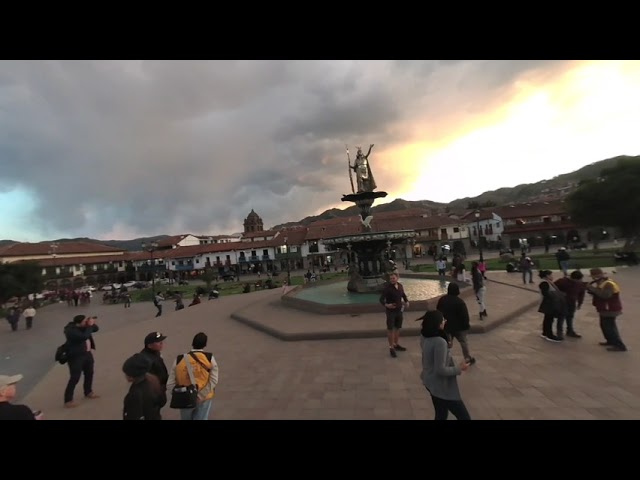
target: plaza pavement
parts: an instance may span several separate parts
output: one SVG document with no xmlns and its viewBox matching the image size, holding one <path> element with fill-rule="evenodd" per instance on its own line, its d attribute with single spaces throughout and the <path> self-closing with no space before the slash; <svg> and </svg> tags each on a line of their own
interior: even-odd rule
<svg viewBox="0 0 640 480">
<path fill-rule="evenodd" d="M 409 349 L 390 359 L 385 338 L 325 340 L 282 341 L 235 320 L 230 315 L 252 303 L 275 301 L 282 290 L 275 289 L 225 297 L 177 312 L 169 311 L 159 318 L 152 318 L 155 309 L 149 304 L 137 304 L 128 312 L 120 306 L 98 306 L 101 330 L 95 337 L 97 344 L 95 390 L 102 398 L 84 401 L 80 384 L 76 391 L 80 406 L 74 409 L 62 408 L 62 394 L 68 375 L 67 367 L 48 362 L 51 368 L 22 401 L 33 408 L 42 409 L 48 419 L 120 419 L 123 398 L 128 387 L 120 368 L 126 357 L 142 348 L 142 341 L 147 332 L 158 330 L 168 335 L 164 356 L 169 364 L 176 355 L 188 350 L 193 334 L 204 330 L 209 336 L 209 346 L 220 365 L 220 381 L 210 419 L 432 419 L 433 413 L 430 398 L 420 382 L 420 351 L 417 337 L 406 337 L 402 343 Z M 584 337 L 555 344 L 540 339 L 541 315 L 533 308 L 490 332 L 470 336 L 470 349 L 478 362 L 459 377 L 461 392 L 473 419 L 640 419 L 640 377 L 636 374 L 640 361 L 640 326 L 637 320 L 640 310 L 639 268 L 620 268 L 611 276 L 620 282 L 625 313 L 619 320 L 619 329 L 630 351 L 623 353 L 608 352 L 597 344 L 602 339 L 594 309 L 588 303 L 577 313 L 576 328 Z M 534 294 L 523 290 L 520 275 L 489 271 L 488 276 L 494 280 L 515 286 L 499 300 L 505 304 L 520 302 Z M 50 359 L 61 338 L 61 333 L 49 335 L 37 344 Z M 45 316 L 67 315 L 68 306 L 54 306 L 41 309 L 42 322 L 48 321 Z M 488 315 L 498 314 L 497 299 L 491 298 L 492 281 L 488 286 Z M 163 414 L 165 419 L 177 419 L 177 411 L 165 408 Z M 54 332 L 69 320 L 56 317 Z M 454 344 L 454 358 L 461 361 L 460 345 Z M 13 363 L 11 373 L 22 373 L 19 364 Z M 475 313 L 477 308 L 473 302 L 468 308 Z M 302 321 L 306 313 L 297 311 Z M 2 332 L 0 346 L 7 334 Z M 385 319 L 380 314 L 380 328 Z M 34 331 L 14 334 L 24 336 Z M 525 288 L 535 290 L 536 284 Z"/>
</svg>

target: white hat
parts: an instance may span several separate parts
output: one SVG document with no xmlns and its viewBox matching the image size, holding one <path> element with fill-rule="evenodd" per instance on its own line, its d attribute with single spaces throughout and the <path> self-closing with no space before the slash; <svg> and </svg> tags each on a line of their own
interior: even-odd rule
<svg viewBox="0 0 640 480">
<path fill-rule="evenodd" d="M 19 382 L 23 377 L 23 375 L 19 374 L 11 376 L 5 375 L 0 375 L 0 388 L 4 388 L 4 387 L 12 385 Z"/>
</svg>

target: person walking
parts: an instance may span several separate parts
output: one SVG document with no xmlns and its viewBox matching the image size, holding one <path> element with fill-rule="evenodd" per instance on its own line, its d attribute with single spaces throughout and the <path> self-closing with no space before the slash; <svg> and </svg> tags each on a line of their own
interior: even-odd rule
<svg viewBox="0 0 640 480">
<path fill-rule="evenodd" d="M 24 311 L 23 314 L 25 318 L 26 324 L 26 329 L 29 330 L 32 328 L 33 324 L 33 320 L 36 314 L 36 310 L 31 303 Z"/>
<path fill-rule="evenodd" d="M 446 321 L 442 313 L 437 310 L 427 312 L 417 320 L 423 319 L 420 340 L 422 351 L 422 368 L 421 377 L 423 384 L 431 396 L 435 412 L 435 420 L 446 420 L 450 411 L 459 420 L 471 420 L 470 416 L 461 396 L 457 382 L 457 376 L 468 369 L 470 364 L 465 361 L 456 366 L 453 361 L 444 330 Z"/>
<path fill-rule="evenodd" d="M 472 282 L 474 290 L 479 307 L 479 312 L 480 320 L 484 320 L 487 315 L 485 301 L 486 287 L 484 284 L 484 277 L 480 271 L 478 262 L 474 261 L 472 264 L 471 272 Z"/>
<path fill-rule="evenodd" d="M 453 338 L 457 339 L 460 344 L 465 360 L 470 364 L 475 364 L 476 360 L 471 355 L 469 350 L 467 334 L 470 328 L 470 322 L 468 310 L 466 303 L 459 297 L 460 293 L 460 287 L 455 283 L 449 283 L 447 293 L 439 299 L 437 304 L 436 309 L 442 313 L 446 321 L 445 326 L 445 332 L 451 337 L 450 344 L 451 346 Z"/>
</svg>

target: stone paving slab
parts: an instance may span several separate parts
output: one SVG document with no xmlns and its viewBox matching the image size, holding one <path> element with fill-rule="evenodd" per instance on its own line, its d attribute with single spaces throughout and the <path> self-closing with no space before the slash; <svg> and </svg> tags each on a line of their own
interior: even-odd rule
<svg viewBox="0 0 640 480">
<path fill-rule="evenodd" d="M 78 409 L 62 409 L 62 395 L 68 373 L 65 367 L 55 366 L 24 400 L 26 404 L 43 410 L 48 419 L 120 419 L 123 399 L 128 387 L 120 368 L 125 358 L 141 348 L 142 339 L 149 330 L 159 329 L 168 335 L 165 353 L 168 362 L 187 349 L 194 334 L 204 330 L 209 336 L 209 345 L 220 365 L 220 381 L 210 419 L 432 419 L 433 411 L 431 401 L 419 379 L 421 356 L 417 337 L 403 339 L 408 351 L 400 353 L 397 359 L 389 357 L 385 339 L 379 338 L 283 342 L 229 318 L 230 314 L 247 304 L 247 296 L 235 295 L 129 325 L 120 329 L 97 334 L 95 390 L 103 396 L 96 400 L 81 400 Z M 640 310 L 640 268 L 619 271 L 615 277 L 621 285 L 625 312 L 619 321 L 619 329 L 630 350 L 624 353 L 609 352 L 597 344 L 602 338 L 595 313 L 589 304 L 577 313 L 576 327 L 583 337 L 556 344 L 540 339 L 541 316 L 533 309 L 485 334 L 470 336 L 470 349 L 478 362 L 459 377 L 461 392 L 473 419 L 640 419 L 640 324 L 637 320 Z M 250 293 L 252 300 L 269 299 L 270 291 Z M 176 411 L 166 408 L 162 412 L 165 419 L 177 419 Z M 462 360 L 459 345 L 454 344 L 453 353 L 456 361 Z"/>
</svg>

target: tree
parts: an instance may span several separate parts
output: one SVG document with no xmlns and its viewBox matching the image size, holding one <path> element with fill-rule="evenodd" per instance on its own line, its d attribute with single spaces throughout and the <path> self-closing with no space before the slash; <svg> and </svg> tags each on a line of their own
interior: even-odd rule
<svg viewBox="0 0 640 480">
<path fill-rule="evenodd" d="M 207 291 L 210 291 L 213 280 L 216 278 L 217 274 L 215 270 L 209 265 L 207 265 L 204 270 L 202 277 L 202 280 L 205 281 L 207 287 Z"/>
<path fill-rule="evenodd" d="M 497 206 L 496 202 L 495 202 L 491 200 L 487 200 L 480 205 L 482 209 L 483 208 L 489 208 Z"/>
<path fill-rule="evenodd" d="M 574 222 L 584 227 L 616 227 L 626 239 L 624 250 L 631 251 L 640 231 L 640 197 L 636 193 L 640 180 L 640 157 L 624 157 L 619 160 L 615 166 L 603 170 L 599 178 L 581 182 L 577 189 L 567 197 L 567 201 L 569 212 Z"/>
<path fill-rule="evenodd" d="M 477 201 L 469 201 L 467 205 L 467 210 L 476 210 L 480 208 L 481 208 L 481 206 L 479 202 Z"/>
<path fill-rule="evenodd" d="M 0 302 L 4 303 L 12 297 L 22 297 L 42 291 L 44 285 L 44 281 L 42 275 L 42 267 L 34 262 L 21 262 L 19 263 L 8 263 L 0 265 Z"/>
</svg>

